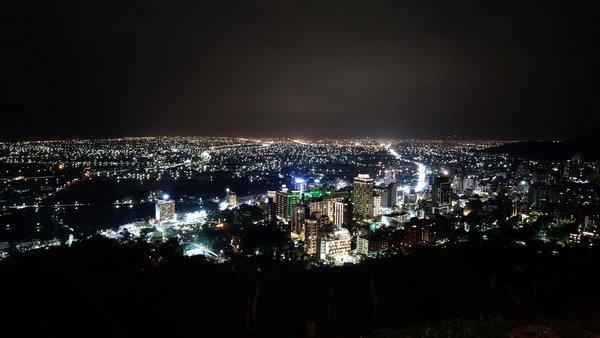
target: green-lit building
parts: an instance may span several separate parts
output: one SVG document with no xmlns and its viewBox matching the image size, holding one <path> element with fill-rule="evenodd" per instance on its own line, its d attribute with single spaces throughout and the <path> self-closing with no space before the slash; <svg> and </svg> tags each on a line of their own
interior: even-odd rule
<svg viewBox="0 0 600 338">
<path fill-rule="evenodd" d="M 276 193 L 276 205 L 277 209 L 276 216 L 281 220 L 287 222 L 291 219 L 292 209 L 293 205 L 299 202 L 301 198 L 301 195 L 299 191 L 292 191 L 285 189 Z"/>
</svg>

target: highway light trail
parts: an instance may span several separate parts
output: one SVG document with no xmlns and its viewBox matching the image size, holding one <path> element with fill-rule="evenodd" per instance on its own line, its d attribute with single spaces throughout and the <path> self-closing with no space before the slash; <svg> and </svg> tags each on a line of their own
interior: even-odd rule
<svg viewBox="0 0 600 338">
<path fill-rule="evenodd" d="M 416 161 L 403 159 L 400 154 L 390 147 L 390 143 L 384 147 L 390 152 L 390 154 L 393 156 L 397 159 L 403 161 L 412 163 L 418 166 L 418 181 L 415 187 L 415 192 L 419 192 L 423 190 L 425 187 L 426 170 L 426 166 L 425 165 L 421 163 Z"/>
</svg>

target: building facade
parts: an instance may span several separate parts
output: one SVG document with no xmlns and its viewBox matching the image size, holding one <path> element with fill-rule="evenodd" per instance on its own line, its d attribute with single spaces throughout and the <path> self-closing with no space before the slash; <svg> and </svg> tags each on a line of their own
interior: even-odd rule
<svg viewBox="0 0 600 338">
<path fill-rule="evenodd" d="M 354 213 L 362 217 L 369 217 L 373 216 L 374 209 L 373 186 L 373 180 L 369 174 L 360 174 L 354 178 L 353 199 L 352 201 L 354 209 Z"/>
</svg>

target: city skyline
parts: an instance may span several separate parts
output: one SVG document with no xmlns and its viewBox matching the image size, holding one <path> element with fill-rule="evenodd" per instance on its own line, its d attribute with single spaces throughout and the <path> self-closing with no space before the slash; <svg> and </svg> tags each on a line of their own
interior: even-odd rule
<svg viewBox="0 0 600 338">
<path fill-rule="evenodd" d="M 27 323 L 52 336 L 68 324 L 75 336 L 94 328 L 100 332 L 140 332 L 149 338 L 164 329 L 172 336 L 196 337 L 200 326 L 207 336 L 300 337 L 354 336 L 379 332 L 406 332 L 422 325 L 442 325 L 439 332 L 455 332 L 457 326 L 466 327 L 459 336 L 485 336 L 492 332 L 525 331 L 539 319 L 513 322 L 515 314 L 540 318 L 547 332 L 566 328 L 555 316 L 577 316 L 574 320 L 589 323 L 570 332 L 598 333 L 598 296 L 593 291 L 600 281 L 598 262 L 600 243 L 600 156 L 571 142 L 535 142 L 536 147 L 549 146 L 551 158 L 538 158 L 542 150 L 530 151 L 530 157 L 511 152 L 512 146 L 532 145 L 524 142 L 440 140 L 316 140 L 189 137 L 166 137 L 22 142 L 0 142 L 0 272 L 4 290 L 10 290 L 0 311 L 10 332 Z M 162 310 L 166 324 L 138 325 Z M 477 333 L 467 321 L 476 313 Z M 256 308 L 265 313 L 264 319 L 252 314 Z M 446 318 L 452 318 L 452 328 L 443 328 Z M 56 308 L 73 309 L 68 316 Z M 25 307 L 37 308 L 23 317 Z"/>
<path fill-rule="evenodd" d="M 2 106 L 2 114 L 15 122 L 0 124 L 0 140 L 94 138 L 151 135 L 318 138 L 379 137 L 436 139 L 456 136 L 461 139 L 567 139 L 594 134 L 593 118 L 598 109 L 596 22 L 592 5 L 557 3 L 540 5 L 536 2 L 433 4 L 386 2 L 367 4 L 360 2 L 307 2 L 200 4 L 121 3 L 108 1 L 99 5 L 88 3 L 14 4 L 8 21 L 18 28 L 9 33 L 7 57 L 11 65 L 6 82 L 11 84 Z"/>
</svg>

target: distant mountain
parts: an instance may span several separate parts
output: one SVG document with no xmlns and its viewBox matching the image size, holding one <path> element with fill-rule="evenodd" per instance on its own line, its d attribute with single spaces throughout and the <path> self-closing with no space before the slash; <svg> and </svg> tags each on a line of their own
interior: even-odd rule
<svg viewBox="0 0 600 338">
<path fill-rule="evenodd" d="M 600 160 L 600 138 L 579 138 L 562 141 L 525 141 L 505 144 L 500 146 L 484 149 L 480 151 L 484 153 L 503 154 L 507 154 L 514 157 L 541 160 L 565 160 L 569 159 L 576 154 L 581 153 L 584 160 L 596 161 Z"/>
</svg>

